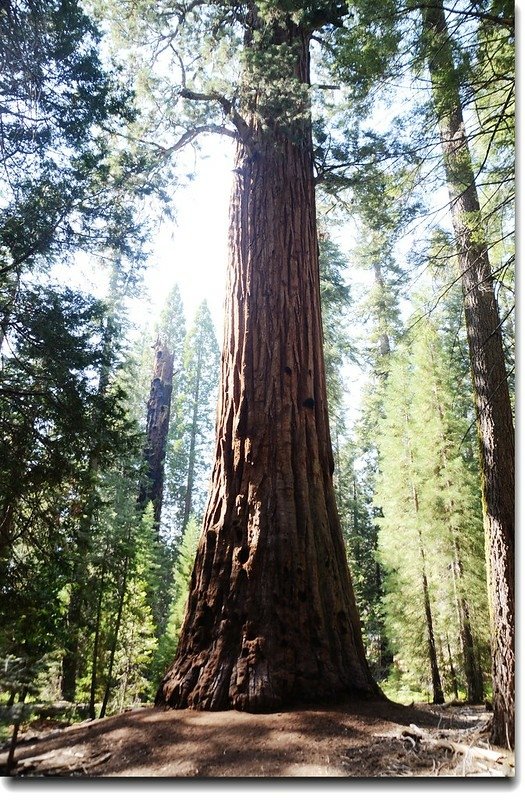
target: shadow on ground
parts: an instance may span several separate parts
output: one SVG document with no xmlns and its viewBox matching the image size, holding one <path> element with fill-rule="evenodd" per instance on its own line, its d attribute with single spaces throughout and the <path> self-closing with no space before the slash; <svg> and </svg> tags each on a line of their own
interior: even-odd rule
<svg viewBox="0 0 525 800">
<path fill-rule="evenodd" d="M 430 736 L 465 735 L 481 730 L 489 715 L 481 707 L 447 708 L 415 706 L 405 707 L 381 700 L 310 708 L 296 708 L 270 714 L 250 714 L 236 711 L 214 712 L 146 708 L 40 735 L 37 739 L 24 738 L 16 753 L 19 775 L 110 777 L 274 777 L 383 777 L 450 774 L 447 754 L 423 753 L 402 735 L 405 728 L 414 725 L 428 732 Z"/>
</svg>

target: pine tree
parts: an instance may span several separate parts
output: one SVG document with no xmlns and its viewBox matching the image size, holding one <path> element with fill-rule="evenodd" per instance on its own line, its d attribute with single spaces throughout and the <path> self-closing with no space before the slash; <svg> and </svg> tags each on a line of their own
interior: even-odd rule
<svg viewBox="0 0 525 800">
<path fill-rule="evenodd" d="M 368 662 L 376 680 L 383 680 L 386 676 L 391 660 L 386 637 L 382 602 L 383 596 L 383 576 L 377 553 L 378 539 L 377 510 L 374 504 L 373 492 L 377 466 L 375 457 L 373 471 L 365 461 L 361 452 L 362 444 L 358 436 L 354 431 L 354 437 L 346 441 L 340 452 L 339 480 L 337 486 L 338 505 L 357 602 L 363 627 L 363 635 Z"/>
<path fill-rule="evenodd" d="M 124 562 L 124 573 L 126 578 L 121 587 L 121 592 L 118 596 L 120 615 L 117 610 L 118 629 L 112 628 L 115 635 L 114 658 L 107 679 L 106 687 L 110 687 L 111 692 L 104 707 L 105 696 L 102 701 L 101 716 L 106 709 L 110 712 L 121 712 L 125 706 L 134 705 L 149 699 L 149 679 L 152 661 L 157 644 L 153 614 L 153 607 L 158 560 L 157 543 L 155 539 L 155 521 L 152 503 L 140 519 L 135 518 L 132 523 L 132 537 L 129 543 L 130 555 Z"/>
<path fill-rule="evenodd" d="M 488 610 L 486 602 L 484 573 L 485 559 L 481 499 L 478 488 L 478 464 L 474 470 L 469 469 L 466 450 L 461 444 L 466 432 L 464 419 L 458 415 L 455 398 L 459 381 L 450 369 L 448 355 L 444 350 L 438 332 L 429 322 L 420 323 L 413 350 L 415 373 L 414 380 L 418 387 L 414 402 L 416 441 L 419 468 L 418 473 L 422 480 L 422 499 L 429 526 L 442 528 L 439 533 L 440 549 L 449 564 L 449 572 L 452 579 L 452 592 L 448 592 L 454 599 L 455 613 L 450 622 L 457 625 L 461 644 L 461 667 L 465 677 L 467 700 L 473 703 L 483 703 L 484 691 L 481 657 L 487 650 L 487 628 Z"/>
<path fill-rule="evenodd" d="M 512 234 L 512 165 L 514 102 L 514 81 L 512 61 L 514 18 L 510 3 L 467 3 L 445 9 L 442 3 L 427 4 L 395 2 L 378 9 L 366 3 L 356 3 L 356 21 L 340 33 L 336 58 L 363 110 L 365 97 L 376 99 L 381 81 L 387 85 L 396 71 L 404 77 L 416 73 L 422 90 L 429 86 L 426 104 L 413 104 L 410 113 L 418 128 L 404 115 L 405 138 L 400 136 L 400 126 L 395 126 L 386 150 L 386 160 L 412 157 L 414 172 L 428 198 L 443 179 L 436 167 L 437 144 L 441 150 L 441 162 L 450 199 L 450 211 L 463 290 L 474 392 L 476 400 L 484 493 L 486 532 L 493 555 L 489 571 L 494 617 L 500 620 L 493 630 L 493 678 L 495 698 L 493 741 L 512 747 L 514 704 L 514 526 L 514 456 L 513 419 L 506 369 L 512 358 L 506 358 L 496 295 L 498 263 L 490 264 L 489 252 L 506 241 L 502 272 L 512 266 L 513 256 L 510 241 Z M 411 131 L 412 141 L 405 145 L 407 129 Z M 465 114 L 469 119 L 469 133 L 464 123 Z M 359 59 L 359 45 L 366 55 Z M 367 48 L 362 48 L 363 36 L 367 41 Z M 387 44 L 381 52 L 381 39 Z M 478 184 L 487 188 L 478 192 Z"/>
<path fill-rule="evenodd" d="M 195 517 L 191 517 L 182 537 L 173 570 L 171 586 L 171 601 L 165 630 L 159 641 L 153 673 L 158 683 L 168 667 L 177 648 L 182 623 L 190 587 L 190 582 L 195 560 L 200 529 L 199 524 Z"/>
<path fill-rule="evenodd" d="M 402 272 L 395 258 L 395 245 L 402 222 L 392 186 L 384 176 L 373 170 L 376 179 L 353 188 L 357 242 L 351 254 L 351 267 L 356 276 L 361 274 L 366 284 L 363 300 L 350 311 L 357 330 L 361 330 L 360 339 L 355 335 L 355 347 L 359 350 L 361 364 L 367 376 L 363 386 L 360 413 L 353 430 L 352 438 L 343 452 L 342 467 L 344 488 L 342 494 L 343 527 L 362 618 L 369 660 L 377 675 L 384 678 L 391 660 L 382 611 L 383 582 L 381 565 L 377 556 L 378 532 L 377 518 L 382 512 L 373 502 L 378 470 L 377 444 L 383 425 L 385 384 L 389 373 L 391 356 L 402 330 L 399 306 L 402 287 Z"/>
<path fill-rule="evenodd" d="M 432 533 L 425 527 L 421 509 L 421 480 L 415 460 L 415 438 L 413 429 L 412 398 L 409 359 L 398 356 L 392 367 L 385 404 L 386 417 L 380 448 L 380 465 L 381 473 L 377 493 L 377 504 L 381 509 L 379 548 L 380 556 L 386 571 L 386 620 L 390 630 L 390 640 L 396 649 L 399 662 L 403 671 L 421 678 L 426 675 L 431 687 L 434 704 L 444 702 L 435 626 L 435 609 L 438 575 L 432 566 L 434 551 Z M 402 616 L 400 605 L 411 612 Z"/>
<path fill-rule="evenodd" d="M 167 297 L 161 312 L 157 329 L 158 333 L 158 337 L 168 348 L 174 356 L 174 365 L 175 375 L 181 371 L 182 367 L 184 343 L 186 336 L 186 327 L 184 311 L 182 299 L 178 285 L 174 284 Z"/>
<path fill-rule="evenodd" d="M 69 544 L 71 564 L 67 618 L 67 625 L 62 662 L 62 692 L 65 699 L 74 701 L 77 685 L 77 677 L 80 667 L 80 641 L 82 630 L 92 610 L 87 566 L 94 551 L 94 543 L 97 511 L 101 502 L 99 492 L 104 469 L 109 467 L 110 461 L 102 457 L 106 449 L 117 460 L 134 449 L 137 443 L 136 432 L 126 418 L 125 394 L 117 379 L 121 356 L 118 344 L 124 329 L 123 296 L 127 282 L 120 259 L 116 255 L 112 262 L 101 342 L 102 355 L 99 367 L 96 392 L 99 410 L 92 420 L 92 434 L 87 454 L 87 464 L 81 480 L 81 492 L 78 497 L 79 509 L 76 530 Z M 112 431 L 111 404 L 118 400 L 121 420 L 114 420 Z M 119 432 L 114 422 L 122 428 Z M 109 445 L 113 438 L 113 448 Z"/>
<path fill-rule="evenodd" d="M 213 457 L 212 452 L 213 445 L 212 436 L 216 410 L 219 364 L 219 352 L 212 320 L 206 302 L 203 301 L 196 312 L 194 321 L 184 340 L 181 369 L 178 384 L 178 392 L 175 401 L 175 417 L 172 422 L 168 458 L 168 496 L 173 506 L 173 514 L 179 531 L 184 531 L 191 515 L 201 516 L 206 498 Z"/>
<path fill-rule="evenodd" d="M 37 658 L 62 648 L 68 631 L 64 613 L 64 599 L 67 585 L 77 572 L 79 529 L 84 525 L 85 503 L 92 489 L 92 461 L 95 443 L 99 467 L 107 466 L 116 455 L 130 446 L 132 437 L 126 420 L 119 388 L 111 387 L 102 397 L 92 376 L 117 357 L 114 350 L 108 351 L 103 325 L 104 307 L 71 291 L 41 288 L 20 292 L 17 316 L 23 323 L 9 332 L 11 353 L 5 357 L 0 384 L 0 412 L 4 432 L 0 479 L 0 500 L 2 512 L 0 575 L 4 637 L 2 644 L 3 652 L 29 651 Z M 100 419 L 104 420 L 105 436 L 100 439 Z M 25 335 L 30 324 L 32 332 L 30 339 Z"/>
<path fill-rule="evenodd" d="M 470 702 L 482 702 L 484 693 L 484 673 L 488 652 L 488 612 L 485 593 L 484 568 L 484 542 L 477 466 L 468 436 L 469 424 L 464 415 L 465 376 L 458 373 L 447 349 L 450 341 L 435 323 L 415 313 L 419 323 L 413 328 L 413 343 L 403 345 L 393 362 L 393 371 L 387 386 L 384 431 L 380 441 L 381 475 L 377 492 L 383 515 L 380 524 L 379 550 L 386 573 L 386 620 L 391 632 L 396 660 L 411 682 L 424 667 L 423 654 L 414 635 L 414 617 L 408 624 L 400 616 L 400 603 L 417 610 L 418 600 L 413 588 L 419 585 L 424 602 L 419 601 L 419 623 L 421 636 L 424 608 L 429 632 L 432 623 L 432 657 L 445 689 L 457 693 L 462 688 Z M 414 565 L 419 563 L 419 583 L 414 575 Z"/>
<path fill-rule="evenodd" d="M 493 682 L 494 712 L 492 740 L 501 745 L 514 747 L 514 670 L 514 429 L 500 321 L 486 239 L 482 222 L 473 166 L 464 125 L 460 83 L 455 69 L 444 10 L 440 2 L 435 7 L 423 9 L 422 24 L 432 85 L 434 106 L 438 120 L 461 278 L 464 292 L 464 304 L 476 407 L 481 458 L 486 531 L 489 554 L 489 587 L 493 620 Z"/>
<path fill-rule="evenodd" d="M 335 440 L 344 434 L 345 424 L 344 420 L 345 414 L 344 403 L 345 383 L 342 368 L 352 361 L 355 355 L 352 351 L 352 344 L 345 325 L 350 303 L 350 290 L 345 280 L 345 271 L 347 267 L 347 261 L 343 253 L 326 231 L 319 235 L 321 299 L 323 326 L 323 348 L 327 380 L 328 409 L 330 422 L 330 429 Z"/>
<path fill-rule="evenodd" d="M 2 116 L 0 159 L 0 188 L 3 198 L 0 214 L 0 342 L 12 324 L 21 324 L 17 316 L 18 298 L 22 277 L 36 268 L 48 270 L 52 262 L 79 247 L 91 252 L 99 248 L 119 249 L 139 256 L 143 239 L 137 225 L 135 197 L 152 189 L 140 185 L 136 172 L 146 171 L 150 159 L 134 147 L 119 153 L 111 134 L 130 122 L 136 114 L 132 97 L 119 83 L 116 71 L 110 71 L 110 64 L 103 65 L 99 50 L 100 34 L 96 26 L 77 1 L 10 0 L 0 11 L 0 44 Z"/>
</svg>

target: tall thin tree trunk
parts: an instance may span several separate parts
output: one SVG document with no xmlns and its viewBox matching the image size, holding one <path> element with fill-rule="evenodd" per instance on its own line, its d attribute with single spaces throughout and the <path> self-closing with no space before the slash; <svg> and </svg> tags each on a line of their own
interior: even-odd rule
<svg viewBox="0 0 525 800">
<path fill-rule="evenodd" d="M 266 712 L 292 702 L 317 702 L 350 694 L 380 696 L 367 664 L 335 501 L 323 355 L 311 133 L 307 107 L 293 123 L 270 120 L 264 127 L 250 110 L 245 114 L 251 139 L 238 142 L 230 210 L 229 277 L 215 459 L 210 496 L 205 514 L 177 656 L 157 693 L 157 703 L 213 710 L 229 708 Z M 289 20 L 265 28 L 266 44 L 282 45 L 295 60 L 293 73 L 304 87 L 309 83 L 309 32 Z M 247 36 L 247 47 L 258 47 L 258 39 Z"/>
<path fill-rule="evenodd" d="M 416 485 L 412 477 L 411 482 L 412 498 L 415 515 L 418 526 L 418 541 L 421 564 L 421 584 L 422 590 L 427 632 L 427 640 L 429 661 L 433 691 L 433 704 L 444 704 L 444 698 L 435 642 L 434 627 L 426 564 L 426 557 L 423 540 L 423 535 L 419 524 L 420 510 L 419 497 Z M 414 457 L 412 446 L 409 444 L 409 458 L 412 469 L 414 464 Z M 408 427 L 409 421 L 408 410 L 405 413 L 405 421 Z"/>
<path fill-rule="evenodd" d="M 431 604 L 426 565 L 426 558 L 421 530 L 418 533 L 421 562 L 421 581 L 424 607 L 427 631 L 427 642 L 433 692 L 433 704 L 444 704 L 444 698 L 435 642 L 434 628 Z M 416 517 L 419 517 L 419 500 L 417 490 L 413 483 L 412 488 L 413 500 Z"/>
<path fill-rule="evenodd" d="M 89 559 L 93 518 L 94 514 L 94 485 L 88 489 L 89 494 L 79 524 L 76 543 L 75 560 L 70 588 L 70 593 L 67 617 L 67 626 L 65 648 L 62 658 L 61 693 L 63 698 L 71 703 L 75 701 L 80 658 L 80 633 L 84 620 L 87 591 L 86 586 L 87 574 L 85 569 Z M 90 481 L 94 481 L 98 467 L 98 459 L 92 455 L 88 472 Z"/>
<path fill-rule="evenodd" d="M 455 582 L 456 599 L 460 629 L 460 638 L 463 652 L 465 675 L 467 683 L 467 699 L 469 703 L 478 704 L 483 702 L 483 677 L 480 664 L 476 656 L 474 638 L 470 618 L 470 606 L 463 589 L 463 565 L 457 535 L 452 531 L 455 554 L 455 558 L 452 566 Z"/>
<path fill-rule="evenodd" d="M 14 723 L 9 748 L 6 767 L 8 776 L 12 772 L 16 764 L 15 753 L 22 717 L 23 707 L 28 691 L 28 689 L 24 687 L 21 691 L 19 697 L 19 702 L 21 705 L 20 713 Z"/>
<path fill-rule="evenodd" d="M 99 455 L 100 437 L 105 436 L 102 416 L 99 420 L 99 429 L 95 434 L 89 458 L 86 474 L 85 498 L 79 523 L 74 564 L 70 591 L 65 648 L 62 660 L 61 690 L 63 698 L 71 702 L 75 701 L 80 659 L 80 634 L 85 618 L 88 593 L 86 566 L 89 560 L 92 543 L 93 526 L 98 505 L 97 484 L 99 479 L 100 461 Z M 115 260 L 111 271 L 109 287 L 109 310 L 102 338 L 102 349 L 103 357 L 97 391 L 101 399 L 107 394 L 110 378 L 110 357 L 114 342 L 114 326 L 116 315 L 118 277 L 119 273 L 119 261 Z"/>
<path fill-rule="evenodd" d="M 361 555 L 359 541 L 359 530 L 358 507 L 357 485 L 355 473 L 353 474 L 353 500 L 352 519 L 353 535 L 354 533 L 355 550 L 354 555 L 357 562 L 360 562 Z"/>
<path fill-rule="evenodd" d="M 389 362 L 391 351 L 391 345 L 390 338 L 387 332 L 388 328 L 388 321 L 386 307 L 384 300 L 385 283 L 380 261 L 376 261 L 373 265 L 374 282 L 379 292 L 380 303 L 374 304 L 374 312 L 380 332 L 379 337 L 379 357 L 375 357 L 376 370 L 379 380 L 379 391 L 383 391 L 388 378 L 390 366 Z M 379 667 L 384 671 L 392 662 L 393 658 L 386 635 L 384 623 L 380 625 Z M 375 596 L 380 601 L 383 596 L 383 582 L 380 563 L 376 555 L 375 580 Z M 371 546 L 375 552 L 377 548 L 377 526 Z M 376 425 L 380 425 L 379 416 L 376 421 Z"/>
<path fill-rule="evenodd" d="M 187 481 L 184 502 L 184 514 L 183 518 L 182 531 L 185 531 L 189 521 L 192 509 L 196 451 L 196 444 L 198 417 L 200 398 L 200 390 L 202 362 L 202 343 L 199 339 L 199 345 L 197 357 L 196 374 L 196 379 L 193 396 L 192 413 L 192 417 L 188 458 L 188 464 Z"/>
<path fill-rule="evenodd" d="M 128 579 L 129 558 L 129 554 L 127 554 L 124 561 L 123 571 L 116 618 L 113 632 L 113 636 L 106 679 L 106 685 L 100 712 L 98 717 L 102 720 L 105 716 L 110 696 L 114 665 L 124 606 Z M 128 547 L 130 543 L 131 531 L 128 536 Z"/>
<path fill-rule="evenodd" d="M 442 2 L 437 0 L 422 9 L 423 30 L 427 43 L 428 65 L 432 83 L 434 102 L 439 122 L 443 154 L 464 296 L 464 306 L 478 427 L 478 436 L 481 458 L 485 529 L 487 537 L 489 592 L 492 621 L 492 666 L 494 711 L 492 741 L 497 744 L 514 747 L 515 689 L 514 510 L 514 430 L 499 316 L 486 242 L 483 237 L 480 207 L 462 112 L 459 80 L 455 69 Z"/>
<path fill-rule="evenodd" d="M 97 674 L 98 664 L 98 653 L 100 636 L 102 613 L 102 605 L 104 592 L 105 568 L 103 568 L 99 583 L 97 606 L 95 625 L 95 633 L 93 647 L 92 664 L 90 688 L 89 715 L 91 719 L 95 719 L 96 715 L 95 705 L 96 697 Z"/>
<path fill-rule="evenodd" d="M 162 507 L 164 476 L 164 468 L 170 413 L 173 377 L 174 357 L 167 346 L 158 339 L 155 345 L 155 354 L 147 416 L 145 456 L 147 467 L 147 473 L 139 488 L 138 505 L 144 509 L 149 501 L 153 503 L 154 520 L 158 529 L 160 525 Z"/>
<path fill-rule="evenodd" d="M 474 640 L 470 618 L 470 608 L 468 600 L 465 594 L 463 561 L 460 548 L 459 532 L 452 522 L 456 511 L 453 496 L 453 488 L 448 472 L 448 463 L 449 457 L 446 446 L 447 437 L 445 427 L 445 412 L 439 399 L 436 383 L 432 388 L 441 426 L 441 461 L 446 477 L 446 484 L 450 499 L 447 501 L 448 529 L 453 551 L 452 574 L 455 598 L 458 616 L 460 639 L 462 646 L 465 676 L 467 685 L 467 699 L 469 703 L 482 703 L 484 690 L 481 666 L 475 656 Z M 433 363 L 433 352 L 429 355 Z"/>
<path fill-rule="evenodd" d="M 423 566 L 421 575 L 424 606 L 427 628 L 427 640 L 433 692 L 433 704 L 444 704 L 444 698 L 441 681 L 437 656 L 430 599 L 427 576 L 424 561 L 425 555 L 422 549 L 421 554 Z"/>
<path fill-rule="evenodd" d="M 457 675 L 454 665 L 449 639 L 447 634 L 446 639 L 447 650 L 449 665 L 449 669 L 452 685 L 452 689 L 454 693 L 454 697 L 457 701 L 459 699 L 459 695 Z"/>
</svg>

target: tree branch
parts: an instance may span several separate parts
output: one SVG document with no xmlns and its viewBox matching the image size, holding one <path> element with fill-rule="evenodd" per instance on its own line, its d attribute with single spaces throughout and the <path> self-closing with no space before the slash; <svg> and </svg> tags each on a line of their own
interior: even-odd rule
<svg viewBox="0 0 525 800">
<path fill-rule="evenodd" d="M 153 141 L 139 137 L 132 136 L 128 134 L 117 132 L 117 135 L 130 141 L 145 145 L 154 148 L 163 156 L 168 156 L 181 149 L 203 133 L 212 133 L 230 137 L 234 139 L 238 138 L 238 133 L 224 126 L 215 124 L 205 124 L 193 128 L 183 134 L 174 144 L 167 147 Z"/>
<path fill-rule="evenodd" d="M 222 108 L 227 117 L 229 118 L 236 129 L 242 142 L 252 150 L 254 149 L 254 144 L 249 126 L 243 118 L 234 107 L 232 102 L 225 97 L 217 93 L 213 92 L 208 94 L 197 92 L 184 88 L 180 92 L 180 96 L 191 101 L 204 102 L 217 102 Z"/>
<path fill-rule="evenodd" d="M 181 149 L 203 133 L 213 133 L 227 136 L 234 139 L 238 138 L 237 133 L 223 126 L 212 124 L 208 124 L 195 127 L 182 135 L 176 143 L 167 148 L 156 145 L 161 151 L 163 155 L 168 156 Z"/>
<path fill-rule="evenodd" d="M 506 18 L 478 11 L 470 11 L 465 9 L 451 8 L 443 6 L 443 11 L 468 17 L 473 17 L 481 20 L 485 20 L 508 28 L 513 30 L 515 25 L 515 18 Z M 431 3 L 415 3 L 410 5 L 410 10 L 417 10 L 441 8 Z"/>
</svg>

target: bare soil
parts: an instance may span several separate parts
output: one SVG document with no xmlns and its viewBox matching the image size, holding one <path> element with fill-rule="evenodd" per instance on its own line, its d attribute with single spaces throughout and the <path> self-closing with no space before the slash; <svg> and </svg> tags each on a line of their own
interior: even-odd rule
<svg viewBox="0 0 525 800">
<path fill-rule="evenodd" d="M 421 705 L 406 707 L 382 701 L 313 708 L 298 708 L 270 714 L 251 714 L 233 711 L 213 712 L 143 708 L 100 720 L 75 724 L 62 729 L 45 730 L 29 729 L 20 737 L 16 752 L 15 777 L 44 776 L 89 777 L 233 778 L 262 777 L 280 778 L 329 777 L 335 778 L 464 776 L 511 777 L 515 774 L 513 753 L 489 747 L 486 728 L 491 716 L 483 707 L 433 707 Z M 5 748 L 0 754 L 0 762 L 4 776 L 7 753 Z"/>
</svg>

